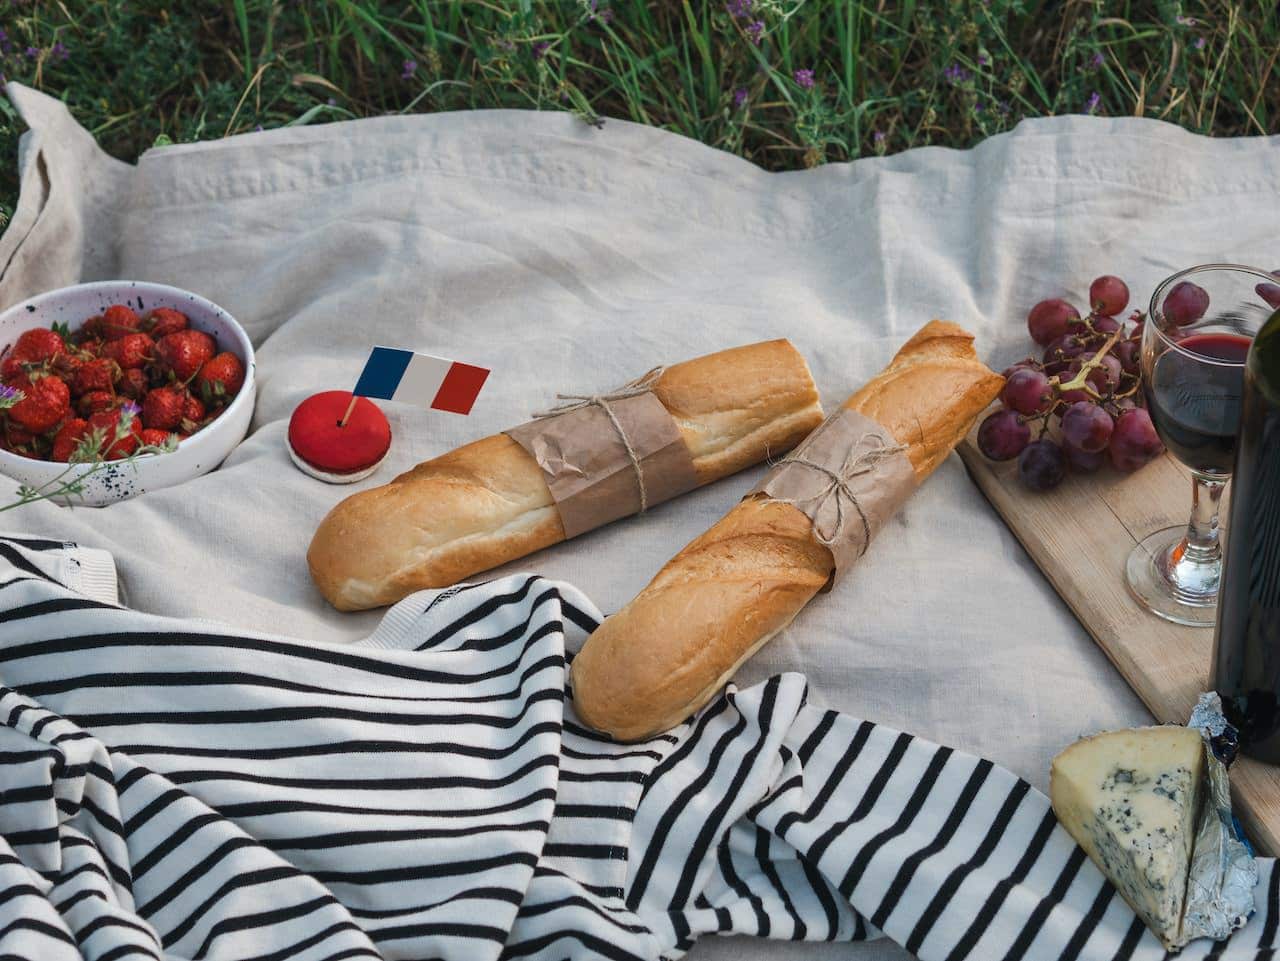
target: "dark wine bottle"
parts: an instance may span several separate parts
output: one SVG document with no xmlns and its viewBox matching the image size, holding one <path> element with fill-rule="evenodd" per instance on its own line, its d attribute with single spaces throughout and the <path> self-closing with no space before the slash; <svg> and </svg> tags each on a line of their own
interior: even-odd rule
<svg viewBox="0 0 1280 961">
<path fill-rule="evenodd" d="M 1240 426 L 1232 481 L 1224 574 L 1219 597 L 1212 684 L 1223 700 L 1225 716 L 1239 728 L 1243 752 L 1264 761 L 1280 764 L 1280 311 L 1276 311 L 1257 333 L 1246 362 Z"/>
</svg>

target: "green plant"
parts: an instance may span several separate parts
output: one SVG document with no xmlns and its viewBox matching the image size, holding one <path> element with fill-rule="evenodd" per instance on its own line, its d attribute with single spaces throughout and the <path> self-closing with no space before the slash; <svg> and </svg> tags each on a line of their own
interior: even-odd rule
<svg viewBox="0 0 1280 961">
<path fill-rule="evenodd" d="M 130 161 L 149 146 L 214 138 L 265 128 L 391 113 L 498 107 L 572 111 L 591 122 L 614 117 L 670 129 L 778 171 L 934 143 L 963 148 L 1030 117 L 1076 112 L 1157 117 L 1205 134 L 1236 135 L 1280 132 L 1280 15 L 1275 4 L 1200 0 L 1137 2 L 1004 0 L 939 2 L 826 0 L 424 0 L 241 0 L 181 4 L 152 0 L 28 0 L 11 4 L 0 26 L 0 67 L 7 76 L 60 96 L 109 151 Z M 0 111 L 0 215 L 10 211 L 16 195 L 16 117 L 6 103 Z"/>
</svg>

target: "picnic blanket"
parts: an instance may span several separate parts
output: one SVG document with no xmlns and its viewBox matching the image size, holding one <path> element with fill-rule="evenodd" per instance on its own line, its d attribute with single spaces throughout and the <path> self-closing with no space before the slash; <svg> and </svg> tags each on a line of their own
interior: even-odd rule
<svg viewBox="0 0 1280 961">
<path fill-rule="evenodd" d="M 724 696 L 673 732 L 638 744 L 616 744 L 581 727 L 566 700 L 566 635 L 582 640 L 601 620 L 591 602 L 570 586 L 520 574 L 464 589 L 419 593 L 393 608 L 370 637 L 349 645 L 323 644 L 128 611 L 111 597 L 109 557 L 56 541 L 0 538 L 0 760 L 4 773 L 0 827 L 0 956 L 45 961 L 125 958 L 281 961 L 520 958 L 643 961 L 681 957 L 701 933 L 744 933 L 777 939 L 849 941 L 888 935 L 927 961 L 947 959 L 1164 959 L 1166 952 L 1058 824 L 1044 796 L 993 763 L 806 703 L 804 681 L 794 672 Z M 1245 961 L 1280 946 L 1280 869 L 1262 860 L 1255 921 L 1224 945 L 1195 941 L 1181 956 Z"/>
<path fill-rule="evenodd" d="M 648 367 L 751 341 L 787 335 L 807 357 L 828 407 L 868 379 L 924 320 L 943 315 L 972 329 L 994 367 L 1026 353 L 1025 311 L 1033 300 L 1064 293 L 1081 302 L 1089 279 L 1102 272 L 1121 272 L 1139 297 L 1175 268 L 1212 259 L 1273 265 L 1280 140 L 1206 140 L 1154 121 L 1073 117 L 1028 122 L 967 152 L 930 148 L 791 174 L 768 174 L 734 157 L 660 131 L 611 120 L 600 131 L 565 115 L 489 112 L 393 118 L 283 130 L 148 151 L 134 167 L 106 158 L 57 102 L 13 84 L 8 91 L 32 129 L 22 143 L 23 196 L 0 245 L 0 307 L 63 283 L 123 276 L 180 285 L 223 304 L 248 328 L 258 347 L 259 398 L 251 435 L 216 473 L 100 511 L 33 504 L 5 515 L 3 526 L 111 551 L 129 604 L 150 614 L 218 619 L 241 631 L 270 631 L 327 644 L 370 636 L 379 614 L 341 614 L 327 607 L 307 578 L 303 556 L 316 522 L 345 493 L 305 477 L 289 464 L 283 438 L 292 407 L 315 390 L 349 386 L 373 342 L 402 345 L 494 368 L 474 413 L 466 418 L 387 405 L 396 441 L 373 485 L 455 445 L 518 423 L 561 391 L 599 390 L 621 384 Z M 952 458 L 889 525 L 855 575 L 812 605 L 740 673 L 744 688 L 786 670 L 807 676 L 810 702 L 995 761 L 1039 788 L 1046 785 L 1049 758 L 1078 735 L 1151 720 Z M 759 478 L 753 470 L 494 572 L 530 571 L 574 585 L 606 612 L 622 606 L 678 548 L 710 525 Z M 787 946 L 788 957 L 905 958 L 904 952 L 883 939 L 857 947 Z M 780 949 L 744 939 L 702 939 L 692 956 L 772 959 Z"/>
</svg>

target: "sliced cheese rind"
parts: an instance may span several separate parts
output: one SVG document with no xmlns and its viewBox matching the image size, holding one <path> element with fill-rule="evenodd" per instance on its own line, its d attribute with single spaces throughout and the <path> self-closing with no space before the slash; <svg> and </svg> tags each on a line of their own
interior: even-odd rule
<svg viewBox="0 0 1280 961">
<path fill-rule="evenodd" d="M 1052 763 L 1050 797 L 1058 820 L 1110 880 L 1134 910 L 1169 949 L 1178 944 L 1187 886 L 1187 881 L 1204 778 L 1204 746 L 1198 730 L 1169 726 L 1107 732 L 1080 741 L 1060 753 Z"/>
</svg>

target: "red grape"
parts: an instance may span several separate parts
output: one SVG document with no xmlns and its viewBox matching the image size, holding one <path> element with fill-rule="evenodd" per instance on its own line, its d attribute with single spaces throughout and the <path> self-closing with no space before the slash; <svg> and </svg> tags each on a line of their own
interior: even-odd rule
<svg viewBox="0 0 1280 961">
<path fill-rule="evenodd" d="M 1046 345 L 1066 333 L 1071 322 L 1079 319 L 1079 314 L 1075 307 L 1061 299 L 1049 299 L 1037 303 L 1029 312 L 1027 320 L 1029 332 L 1037 344 Z"/>
<path fill-rule="evenodd" d="M 1092 473 L 1097 471 L 1107 459 L 1106 452 L 1102 451 L 1093 453 L 1081 451 L 1069 445 L 1063 445 L 1067 461 L 1072 470 L 1084 473 Z"/>
<path fill-rule="evenodd" d="M 1119 343 L 1114 347 L 1112 353 L 1120 363 L 1123 371 L 1136 376 L 1139 372 L 1140 354 L 1140 347 L 1137 341 L 1127 340 Z"/>
<path fill-rule="evenodd" d="M 1006 461 L 1014 458 L 1024 449 L 1030 440 L 1031 430 L 1014 412 L 1007 410 L 1000 410 L 988 416 L 980 425 L 977 436 L 978 447 L 983 454 L 990 459 L 998 461 Z"/>
<path fill-rule="evenodd" d="M 1007 367 L 1003 372 L 1001 376 L 1007 379 L 1012 376 L 1015 371 L 1022 369 L 1038 369 L 1036 364 L 1030 357 Z"/>
<path fill-rule="evenodd" d="M 1061 448 L 1051 440 L 1041 439 L 1028 444 L 1018 457 L 1018 465 L 1019 475 L 1024 484 L 1034 490 L 1047 491 L 1059 485 L 1067 475 L 1067 463 L 1066 456 Z"/>
<path fill-rule="evenodd" d="M 1025 415 L 1034 415 L 1047 411 L 1052 403 L 1052 389 L 1048 379 L 1043 372 L 1025 368 L 1016 371 L 1008 378 L 1000 396 L 1002 402 L 1007 408 Z"/>
<path fill-rule="evenodd" d="M 1089 290 L 1089 299 L 1093 312 L 1108 317 L 1118 314 L 1128 305 L 1130 293 L 1124 281 L 1114 275 L 1103 275 L 1093 281 Z"/>
<path fill-rule="evenodd" d="M 1122 369 L 1122 363 L 1109 353 L 1097 359 L 1101 366 L 1093 368 L 1087 376 L 1087 382 L 1097 391 L 1103 395 L 1113 390 L 1119 385 Z"/>
<path fill-rule="evenodd" d="M 1099 453 L 1108 446 L 1113 429 L 1112 418 L 1103 410 L 1095 404 L 1086 402 L 1077 402 L 1070 405 L 1062 415 L 1061 422 L 1063 440 L 1068 449 L 1074 448 L 1085 453 Z"/>
<path fill-rule="evenodd" d="M 1203 288 L 1189 281 L 1181 281 L 1172 287 L 1164 300 L 1163 309 L 1166 320 L 1175 325 L 1184 326 L 1190 324 L 1204 316 L 1209 306 L 1209 295 Z"/>
<path fill-rule="evenodd" d="M 1082 338 L 1075 334 L 1064 334 L 1051 342 L 1044 351 L 1043 359 L 1047 371 L 1052 374 L 1060 373 L 1066 369 L 1066 363 L 1082 354 L 1087 350 L 1087 346 Z"/>
<path fill-rule="evenodd" d="M 1109 448 L 1111 462 L 1117 469 L 1127 472 L 1135 471 L 1160 455 L 1164 449 L 1146 409 L 1125 410 L 1115 421 Z"/>
<path fill-rule="evenodd" d="M 1121 325 L 1114 317 L 1108 316 L 1094 316 L 1091 321 L 1092 329 L 1099 334 L 1109 335 L 1114 332 L 1120 329 Z"/>
<path fill-rule="evenodd" d="M 1273 308 L 1280 308 L 1280 285 L 1268 283 L 1258 283 L 1255 288 L 1256 293 Z"/>
</svg>

